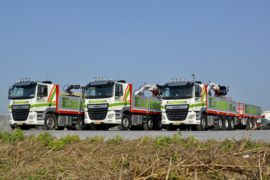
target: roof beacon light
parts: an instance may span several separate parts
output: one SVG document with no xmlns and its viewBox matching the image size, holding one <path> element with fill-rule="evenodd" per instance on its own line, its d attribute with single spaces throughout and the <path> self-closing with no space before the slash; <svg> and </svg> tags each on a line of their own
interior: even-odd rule
<svg viewBox="0 0 270 180">
<path fill-rule="evenodd" d="M 177 82 L 177 78 L 176 79 L 175 77 L 174 82 Z"/>
<path fill-rule="evenodd" d="M 24 78 L 24 82 L 28 81 L 26 80 L 28 79 Z"/>
<path fill-rule="evenodd" d="M 30 78 L 27 78 L 27 82 L 30 82 Z"/>
<path fill-rule="evenodd" d="M 182 82 L 186 81 L 185 80 L 185 78 L 182 78 Z"/>
<path fill-rule="evenodd" d="M 100 77 L 100 81 L 103 81 L 103 79 L 104 78 Z"/>
<path fill-rule="evenodd" d="M 181 82 L 181 78 L 178 78 L 178 82 Z"/>
<path fill-rule="evenodd" d="M 94 82 L 96 82 L 96 78 L 94 78 Z"/>
<path fill-rule="evenodd" d="M 106 77 L 105 78 L 104 76 L 103 81 L 106 81 Z"/>
<path fill-rule="evenodd" d="M 174 79 L 172 77 L 171 82 L 174 82 Z"/>
</svg>

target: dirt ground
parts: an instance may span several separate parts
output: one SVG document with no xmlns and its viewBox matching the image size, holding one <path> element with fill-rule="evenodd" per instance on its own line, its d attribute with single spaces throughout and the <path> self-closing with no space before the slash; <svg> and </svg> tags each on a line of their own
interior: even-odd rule
<svg viewBox="0 0 270 180">
<path fill-rule="evenodd" d="M 78 136 L 74 135 L 61 140 L 54 138 L 47 134 L 39 137 L 30 136 L 16 137 L 10 141 L 6 141 L 4 135 L 0 136 L 3 140 L 0 144 L 0 175 L 1 179 L 120 179 L 124 180 L 137 179 L 223 179 L 269 179 L 270 143 L 258 141 L 251 141 L 247 138 L 237 141 L 232 138 L 224 141 L 217 141 L 214 139 L 202 142 L 191 137 L 186 139 L 182 138 L 180 133 L 170 137 L 159 137 L 152 139 L 145 137 L 135 140 L 124 140 L 118 136 L 112 138 L 106 141 L 102 137 L 88 138 L 85 140 L 80 140 Z"/>
</svg>

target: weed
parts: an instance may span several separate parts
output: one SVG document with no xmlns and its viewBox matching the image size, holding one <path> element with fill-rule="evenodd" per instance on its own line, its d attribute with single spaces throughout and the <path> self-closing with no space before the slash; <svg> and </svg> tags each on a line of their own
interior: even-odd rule
<svg viewBox="0 0 270 180">
<path fill-rule="evenodd" d="M 65 170 L 65 168 L 59 168 L 60 173 L 61 172 L 64 172 Z"/>
</svg>

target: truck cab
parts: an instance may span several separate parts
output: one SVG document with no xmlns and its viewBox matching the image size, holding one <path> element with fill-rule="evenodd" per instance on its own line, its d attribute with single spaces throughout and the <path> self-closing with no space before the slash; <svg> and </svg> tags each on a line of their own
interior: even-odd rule
<svg viewBox="0 0 270 180">
<path fill-rule="evenodd" d="M 115 126 L 121 123 L 121 115 L 125 113 L 129 113 L 130 109 L 130 85 L 123 80 L 117 81 L 108 80 L 100 78 L 100 80 L 95 80 L 86 85 L 85 92 L 85 103 L 84 107 L 85 115 L 85 123 L 90 124 L 91 130 L 107 130 L 111 127 Z"/>
<path fill-rule="evenodd" d="M 43 113 L 50 108 L 55 108 L 56 104 L 55 91 L 55 84 L 53 84 L 49 81 L 45 81 L 41 82 L 32 81 L 31 82 L 29 78 L 21 79 L 9 88 L 9 104 L 8 108 L 10 113 L 11 118 L 9 122 L 12 129 L 16 126 L 20 126 L 23 129 L 27 129 L 35 126 L 42 125 L 44 122 L 43 117 Z"/>
<path fill-rule="evenodd" d="M 200 118 L 201 114 L 206 113 L 206 86 L 202 84 L 198 80 L 197 82 L 185 81 L 181 79 L 172 79 L 170 83 L 168 82 L 163 85 L 163 93 L 161 106 L 162 116 L 162 123 L 167 130 L 175 130 L 178 128 L 184 128 L 188 125 L 196 125 L 200 124 Z"/>
</svg>

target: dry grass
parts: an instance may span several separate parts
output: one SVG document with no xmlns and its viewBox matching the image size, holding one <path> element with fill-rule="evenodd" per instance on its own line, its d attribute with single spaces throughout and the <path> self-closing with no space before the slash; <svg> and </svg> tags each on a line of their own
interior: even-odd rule
<svg viewBox="0 0 270 180">
<path fill-rule="evenodd" d="M 181 137 L 181 132 L 171 137 L 159 137 L 152 139 L 145 137 L 135 140 L 124 140 L 118 136 L 106 141 L 102 137 L 88 138 L 85 140 L 81 140 L 75 135 L 59 140 L 53 138 L 47 134 L 39 135 L 38 137 L 30 136 L 24 136 L 22 139 L 19 135 L 7 144 L 7 141 L 0 143 L 0 175 L 1 179 L 120 179 L 124 180 L 137 179 L 223 179 L 265 179 L 269 178 L 270 146 L 269 142 L 255 141 L 250 141 L 248 137 L 239 141 L 233 140 L 217 141 L 214 139 L 202 142 L 197 140 L 192 137 L 185 139 Z M 2 141 L 5 139 L 2 132 Z M 250 156 L 244 159 L 243 155 Z"/>
</svg>

